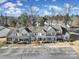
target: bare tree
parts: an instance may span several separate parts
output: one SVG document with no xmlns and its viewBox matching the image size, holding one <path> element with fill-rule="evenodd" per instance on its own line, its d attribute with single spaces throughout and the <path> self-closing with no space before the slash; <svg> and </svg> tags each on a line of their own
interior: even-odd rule
<svg viewBox="0 0 79 59">
<path fill-rule="evenodd" d="M 75 5 L 67 3 L 65 4 L 64 5 L 63 9 L 64 21 L 66 26 L 70 20 L 70 16 L 69 15 L 71 12 L 72 7 L 76 6 Z"/>
</svg>

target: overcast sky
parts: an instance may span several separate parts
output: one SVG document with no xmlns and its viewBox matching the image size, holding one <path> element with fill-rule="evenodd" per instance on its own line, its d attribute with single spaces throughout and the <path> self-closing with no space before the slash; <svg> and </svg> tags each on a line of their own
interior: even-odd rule
<svg viewBox="0 0 79 59">
<path fill-rule="evenodd" d="M 38 15 L 51 15 L 52 14 L 52 10 L 50 9 L 54 8 L 55 11 L 53 12 L 57 15 L 58 14 L 63 14 L 63 6 L 70 7 L 71 5 L 72 8 L 70 10 L 70 14 L 78 15 L 77 14 L 79 15 L 79 0 L 0 0 L 0 14 L 8 15 L 13 16 L 19 16 L 21 13 L 26 11 L 29 15 L 30 13 L 29 9 L 30 10 L 31 9 L 35 12 L 36 11 Z"/>
</svg>

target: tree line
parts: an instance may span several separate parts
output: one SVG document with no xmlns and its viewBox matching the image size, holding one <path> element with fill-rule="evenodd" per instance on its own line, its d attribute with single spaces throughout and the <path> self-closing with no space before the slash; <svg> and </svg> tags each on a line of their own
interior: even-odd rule
<svg viewBox="0 0 79 59">
<path fill-rule="evenodd" d="M 23 13 L 18 17 L 8 16 L 0 15 L 0 25 L 2 25 L 8 27 L 15 27 L 28 26 L 30 25 L 35 26 L 36 26 L 38 22 L 39 26 L 44 26 L 44 22 L 47 22 L 45 21 L 50 20 L 50 16 L 44 16 L 32 15 L 28 15 L 27 13 Z M 79 16 L 79 15 L 74 15 L 70 16 L 67 14 L 68 15 L 62 17 L 58 17 L 60 16 L 59 15 L 55 16 L 55 17 L 52 16 L 52 21 L 53 19 L 54 18 L 56 19 L 57 17 L 58 19 L 57 20 L 61 20 L 58 18 L 61 18 L 62 20 L 63 18 L 64 17 L 64 21 L 66 25 L 66 22 L 67 24 L 69 20 L 70 22 L 70 17 L 77 16 Z M 63 15 L 60 15 L 61 16 Z"/>
</svg>

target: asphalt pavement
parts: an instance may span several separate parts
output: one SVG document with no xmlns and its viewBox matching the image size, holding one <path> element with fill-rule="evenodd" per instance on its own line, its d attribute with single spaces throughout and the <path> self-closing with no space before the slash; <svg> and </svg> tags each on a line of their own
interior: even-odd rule
<svg viewBox="0 0 79 59">
<path fill-rule="evenodd" d="M 43 58 L 48 59 L 79 59 L 79 54 L 78 54 L 70 47 L 66 47 L 56 48 L 52 47 L 54 48 L 48 48 L 42 47 L 44 48 L 4 48 L 0 49 L 0 59 L 45 59 Z"/>
</svg>

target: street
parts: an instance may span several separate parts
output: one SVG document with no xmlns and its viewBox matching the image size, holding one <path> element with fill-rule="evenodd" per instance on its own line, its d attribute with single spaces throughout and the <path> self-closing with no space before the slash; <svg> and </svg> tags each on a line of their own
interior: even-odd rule
<svg viewBox="0 0 79 59">
<path fill-rule="evenodd" d="M 66 47 L 56 48 L 52 47 L 54 48 L 47 48 L 44 47 L 40 48 L 8 48 L 0 49 L 0 59 L 45 59 L 43 58 L 48 59 L 78 59 L 79 57 L 79 55 L 70 47 Z"/>
</svg>

